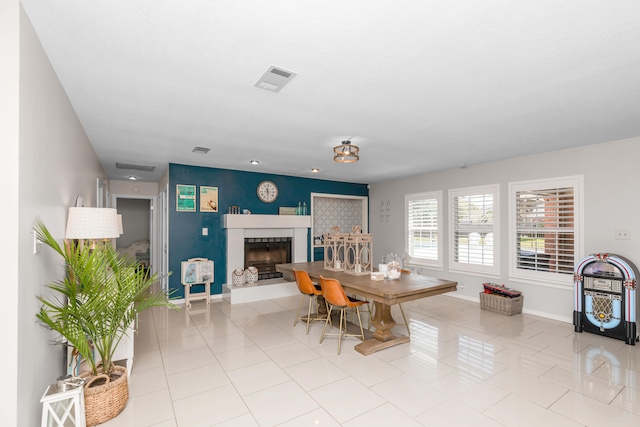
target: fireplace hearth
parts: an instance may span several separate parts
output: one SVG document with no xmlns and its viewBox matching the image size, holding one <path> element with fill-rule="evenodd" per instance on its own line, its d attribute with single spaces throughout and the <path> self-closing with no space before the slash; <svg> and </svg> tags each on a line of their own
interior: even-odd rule
<svg viewBox="0 0 640 427">
<path fill-rule="evenodd" d="M 244 238 L 244 249 L 245 269 L 252 265 L 258 269 L 258 279 L 262 280 L 282 277 L 282 273 L 276 271 L 276 264 L 291 263 L 291 245 L 292 241 L 291 237 L 257 237 L 253 238 Z"/>
</svg>

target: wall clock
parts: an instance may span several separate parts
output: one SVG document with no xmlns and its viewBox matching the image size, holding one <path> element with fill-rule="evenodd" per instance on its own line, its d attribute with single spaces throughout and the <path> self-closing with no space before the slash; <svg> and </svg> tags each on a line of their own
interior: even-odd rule
<svg viewBox="0 0 640 427">
<path fill-rule="evenodd" d="M 257 188 L 257 194 L 260 200 L 266 203 L 270 203 L 275 201 L 278 196 L 278 188 L 274 182 L 266 180 L 260 183 Z"/>
</svg>

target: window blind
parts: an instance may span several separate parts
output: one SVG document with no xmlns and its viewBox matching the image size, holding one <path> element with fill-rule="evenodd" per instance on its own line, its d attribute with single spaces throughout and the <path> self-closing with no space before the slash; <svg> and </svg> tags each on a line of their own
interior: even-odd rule
<svg viewBox="0 0 640 427">
<path fill-rule="evenodd" d="M 516 191 L 516 217 L 517 269 L 540 271 L 553 273 L 572 274 L 574 265 L 575 253 L 575 221 L 574 188 L 569 187 L 547 189 Z"/>
<path fill-rule="evenodd" d="M 494 198 L 494 193 L 479 193 L 481 194 L 460 195 L 453 197 L 454 223 L 453 250 L 454 262 L 461 264 L 472 264 L 486 266 L 494 266 L 494 224 L 493 220 Z"/>
<path fill-rule="evenodd" d="M 407 205 L 408 250 L 410 257 L 431 260 L 438 260 L 438 201 L 434 198 L 409 198 Z"/>
</svg>

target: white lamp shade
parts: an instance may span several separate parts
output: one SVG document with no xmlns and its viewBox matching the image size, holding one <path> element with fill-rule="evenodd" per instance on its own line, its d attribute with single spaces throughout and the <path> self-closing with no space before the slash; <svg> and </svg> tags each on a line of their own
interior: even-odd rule
<svg viewBox="0 0 640 427">
<path fill-rule="evenodd" d="M 116 209 L 108 208 L 80 207 L 70 207 L 65 237 L 67 239 L 110 239 L 119 237 L 119 231 L 118 218 Z"/>
</svg>

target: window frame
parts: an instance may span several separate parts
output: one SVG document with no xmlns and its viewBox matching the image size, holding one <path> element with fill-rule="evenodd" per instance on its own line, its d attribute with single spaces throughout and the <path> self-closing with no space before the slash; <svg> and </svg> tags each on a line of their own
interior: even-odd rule
<svg viewBox="0 0 640 427">
<path fill-rule="evenodd" d="M 444 237 L 443 232 L 443 190 L 408 194 L 405 194 L 405 248 L 407 264 L 412 265 L 443 270 L 443 241 Z M 420 258 L 411 256 L 410 246 L 409 211 L 409 203 L 415 200 L 435 200 L 437 204 L 436 212 L 437 218 L 436 237 L 437 235 L 437 259 Z"/>
<path fill-rule="evenodd" d="M 448 191 L 449 215 L 448 213 L 449 225 L 449 270 L 452 272 L 498 277 L 500 276 L 500 183 L 471 187 L 451 189 Z M 493 194 L 492 210 L 493 257 L 493 265 L 482 265 L 459 262 L 455 261 L 456 244 L 456 216 L 455 201 L 457 197 L 481 195 L 482 194 Z"/>
<path fill-rule="evenodd" d="M 574 199 L 573 208 L 574 265 L 584 257 L 584 178 L 583 175 L 549 178 L 513 182 L 509 182 L 509 280 L 565 289 L 572 289 L 574 285 L 572 273 L 548 272 L 518 268 L 518 246 L 517 241 L 518 237 L 517 218 L 517 193 L 523 191 L 542 191 L 572 187 Z"/>
</svg>

